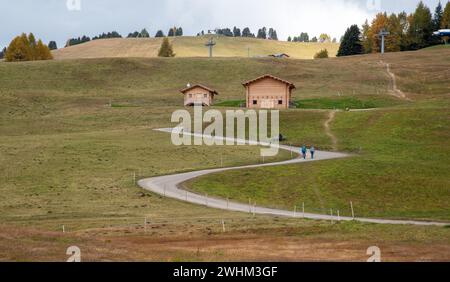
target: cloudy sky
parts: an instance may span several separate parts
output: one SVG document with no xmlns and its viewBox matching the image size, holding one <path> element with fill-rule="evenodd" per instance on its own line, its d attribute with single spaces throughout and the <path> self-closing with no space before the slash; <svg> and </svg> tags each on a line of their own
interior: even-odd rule
<svg viewBox="0 0 450 282">
<path fill-rule="evenodd" d="M 0 0 L 0 46 L 6 46 L 13 37 L 23 32 L 31 32 L 45 41 L 54 40 L 62 47 L 67 39 L 85 34 L 91 37 L 100 33 L 115 30 L 126 36 L 130 31 L 140 30 L 145 26 L 153 36 L 159 28 L 166 33 L 170 26 L 182 26 L 186 35 L 195 35 L 198 31 L 224 27 L 250 27 L 254 34 L 260 26 L 275 27 L 281 40 L 286 40 L 289 35 L 297 35 L 301 32 L 307 32 L 312 36 L 325 32 L 338 39 L 350 24 L 361 24 L 367 19 L 371 19 L 378 11 L 396 12 L 405 11 L 412 12 L 420 0 L 252 0 L 13 0 Z M 425 4 L 434 10 L 439 0 L 424 0 Z M 444 4 L 448 0 L 442 0 Z M 80 10 L 77 3 L 80 2 Z"/>
</svg>

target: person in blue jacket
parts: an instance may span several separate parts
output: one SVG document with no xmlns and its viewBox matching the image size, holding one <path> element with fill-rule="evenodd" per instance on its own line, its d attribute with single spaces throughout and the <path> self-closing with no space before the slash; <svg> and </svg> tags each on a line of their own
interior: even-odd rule
<svg viewBox="0 0 450 282">
<path fill-rule="evenodd" d="M 314 159 L 315 149 L 315 147 L 313 146 L 310 147 L 311 159 Z"/>
<path fill-rule="evenodd" d="M 303 158 L 306 159 L 307 148 L 304 144 L 304 146 L 302 146 L 301 151 Z"/>
</svg>

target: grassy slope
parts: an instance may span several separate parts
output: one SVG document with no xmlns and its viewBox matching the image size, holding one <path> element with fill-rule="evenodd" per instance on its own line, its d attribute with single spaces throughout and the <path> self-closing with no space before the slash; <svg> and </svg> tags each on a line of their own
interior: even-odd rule
<svg viewBox="0 0 450 282">
<path fill-rule="evenodd" d="M 250 38 L 239 38 L 219 37 L 214 39 L 217 44 L 214 48 L 214 56 L 219 57 L 248 57 L 249 53 L 248 48 L 250 48 L 250 57 L 264 56 L 277 53 L 288 53 L 292 58 L 299 59 L 312 59 L 317 52 L 324 48 L 328 49 L 330 56 L 335 56 L 340 44 L 328 43 L 297 43 L 280 41 L 262 40 Z M 158 51 L 162 42 L 162 38 L 151 38 L 149 39 L 116 39 L 96 40 L 83 44 L 57 50 L 53 52 L 56 59 L 102 58 L 109 57 L 157 57 Z M 204 46 L 210 37 L 187 37 L 182 37 L 170 38 L 172 43 L 177 57 L 205 57 L 209 56 L 208 49 Z"/>
<path fill-rule="evenodd" d="M 442 53 L 430 50 L 426 52 L 413 53 L 389 54 L 383 59 L 391 63 L 398 78 L 399 87 L 416 100 L 393 108 L 368 112 L 339 113 L 331 128 L 339 140 L 339 149 L 358 153 L 361 147 L 361 155 L 352 159 L 280 168 L 267 168 L 255 170 L 229 172 L 205 177 L 186 184 L 191 189 L 247 202 L 250 197 L 261 204 L 292 209 L 296 205 L 306 202 L 308 211 L 328 212 L 330 208 L 340 209 L 343 214 L 349 214 L 349 202 L 353 201 L 358 207 L 359 215 L 365 216 L 430 219 L 449 219 L 450 201 L 448 188 L 450 184 L 447 173 L 449 166 L 448 134 L 450 130 L 448 119 L 449 68 L 450 64 L 448 57 L 442 59 Z M 330 149 L 330 141 L 319 132 L 322 139 L 316 137 L 317 123 L 300 117 L 290 120 L 287 116 L 296 114 L 292 111 L 282 117 L 282 132 L 289 137 L 289 142 L 299 145 L 304 144 L 313 144 L 322 149 Z"/>
<path fill-rule="evenodd" d="M 371 56 L 313 61 L 257 59 L 210 59 L 192 58 L 162 59 L 102 59 L 0 64 L 0 173 L 3 180 L 0 186 L 0 206 L 2 222 L 32 225 L 57 231 L 63 223 L 70 230 L 143 222 L 142 217 L 165 218 L 170 226 L 176 220 L 183 222 L 178 225 L 189 230 L 202 230 L 224 217 L 232 219 L 236 226 L 248 226 L 246 215 L 223 212 L 177 202 L 147 193 L 142 196 L 136 186 L 131 183 L 132 172 L 141 170 L 140 177 L 220 165 L 217 155 L 223 154 L 226 166 L 258 161 L 255 148 L 210 148 L 192 147 L 172 148 L 166 134 L 151 132 L 148 128 L 170 126 L 169 114 L 181 104 L 182 98 L 177 91 L 189 81 L 209 84 L 219 89 L 221 101 L 242 99 L 243 89 L 239 82 L 267 72 L 292 80 L 297 84 L 296 99 L 336 98 L 338 90 L 345 97 L 356 97 L 361 101 L 379 99 L 385 103 L 394 102 L 404 111 L 389 118 L 394 109 L 380 112 L 339 114 L 333 129 L 340 139 L 340 149 L 353 150 L 363 146 L 363 155 L 355 159 L 288 168 L 269 180 L 275 183 L 291 179 L 296 183 L 296 175 L 303 171 L 308 183 L 316 183 L 318 178 L 326 184 L 318 197 L 311 196 L 311 202 L 326 199 L 322 205 L 327 208 L 332 204 L 345 206 L 349 198 L 354 199 L 358 212 L 363 212 L 368 203 L 361 200 L 365 194 L 378 197 L 382 192 L 371 189 L 361 190 L 376 173 L 392 172 L 393 163 L 386 149 L 395 146 L 401 148 L 401 159 L 394 164 L 399 181 L 417 186 L 418 180 L 409 177 L 428 179 L 435 172 L 432 193 L 424 194 L 415 186 L 412 195 L 425 203 L 426 210 L 413 210 L 415 197 L 384 197 L 383 201 L 392 202 L 386 210 L 376 210 L 386 216 L 446 218 L 447 207 L 442 207 L 448 197 L 440 187 L 448 183 L 444 173 L 448 161 L 440 147 L 447 146 L 448 121 L 444 118 L 448 105 L 446 98 L 450 77 L 440 71 L 447 71 L 448 61 L 436 58 L 444 50 L 431 50 L 424 53 L 387 55 L 393 70 L 399 77 L 399 87 L 415 99 L 414 103 L 399 101 L 387 95 L 389 82 L 377 56 Z M 321 148 L 330 148 L 330 141 L 321 128 L 327 117 L 327 111 L 294 111 L 282 112 L 282 131 L 293 144 L 312 143 Z M 283 233 L 284 220 L 260 218 L 254 222 L 253 233 L 277 231 Z M 328 233 L 330 237 L 351 235 L 366 240 L 367 226 L 351 227 L 345 232 L 339 231 Z M 241 188 L 246 191 L 249 185 L 261 185 L 264 192 L 268 184 L 251 177 L 256 171 L 242 171 Z M 422 156 L 419 164 L 428 166 L 424 172 L 413 161 L 417 156 L 408 153 L 417 148 L 431 152 L 432 157 Z M 270 202 L 282 206 L 293 206 L 286 194 L 298 195 L 292 188 Z M 336 180 L 351 184 L 354 189 L 344 189 L 341 194 L 333 193 Z M 422 133 L 416 137 L 406 130 L 413 118 Z M 377 182 L 387 193 L 394 184 L 390 178 Z M 172 228 L 161 226 L 161 236 L 172 235 Z M 427 231 L 422 237 L 444 238 L 447 233 L 436 236 Z M 317 234 L 316 226 L 306 228 L 310 234 Z M 408 237 L 408 241 L 417 242 L 418 238 Z M 269 174 L 263 169 L 261 179 Z M 419 82 L 408 77 L 420 77 Z M 268 199 L 261 196 L 261 204 Z M 401 228 L 389 227 L 400 232 Z M 388 142 L 394 136 L 395 143 Z M 402 143 L 405 138 L 411 143 Z M 106 106 L 112 101 L 113 107 Z"/>
</svg>

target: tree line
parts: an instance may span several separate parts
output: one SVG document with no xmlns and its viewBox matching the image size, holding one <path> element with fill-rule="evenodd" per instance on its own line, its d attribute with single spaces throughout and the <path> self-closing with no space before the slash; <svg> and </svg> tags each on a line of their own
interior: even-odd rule
<svg viewBox="0 0 450 282">
<path fill-rule="evenodd" d="M 48 60 L 53 59 L 53 57 L 48 46 L 43 43 L 41 39 L 36 40 L 36 39 L 32 32 L 28 35 L 24 33 L 19 36 L 15 37 L 11 42 L 8 47 L 3 49 L 2 53 L 4 58 L 7 62 L 23 61 L 44 60 Z"/>
<path fill-rule="evenodd" d="M 323 43 L 327 43 L 331 42 L 336 43 L 337 41 L 337 39 L 335 38 L 331 39 L 331 36 L 325 33 L 323 33 L 318 37 L 316 37 L 316 36 L 310 39 L 310 38 L 309 34 L 305 32 L 300 32 L 302 33 L 298 36 L 294 36 L 294 37 L 289 36 L 287 40 L 289 42 L 309 42 L 316 43 L 318 42 Z"/>
<path fill-rule="evenodd" d="M 252 33 L 249 27 L 244 27 L 241 32 L 241 29 L 235 26 L 232 30 L 229 28 L 222 28 L 214 30 L 216 34 L 228 37 L 243 37 L 274 40 L 278 40 L 278 38 L 277 31 L 273 28 L 269 28 L 263 27 L 259 29 L 258 30 L 257 34 Z M 197 36 L 202 36 L 206 34 L 211 34 L 209 30 L 208 33 L 206 33 L 202 30 L 201 32 L 197 33 Z"/>
<path fill-rule="evenodd" d="M 113 32 L 103 33 L 92 38 L 92 39 L 88 36 L 84 35 L 80 37 L 74 38 L 70 38 L 66 43 L 65 47 L 76 45 L 88 42 L 92 40 L 104 39 L 113 38 L 121 38 L 123 36 L 116 31 L 111 31 Z M 140 31 L 135 31 L 128 34 L 126 38 L 151 38 L 150 34 L 145 28 Z M 182 27 L 174 27 L 169 29 L 167 36 L 171 37 L 174 36 L 183 36 L 183 31 Z M 165 33 L 161 30 L 158 30 L 155 35 L 156 38 L 161 37 L 166 37 Z"/>
<path fill-rule="evenodd" d="M 113 32 L 103 33 L 93 37 L 92 39 L 88 36 L 84 35 L 81 37 L 75 38 L 71 38 L 68 40 L 67 41 L 65 47 L 72 46 L 88 42 L 92 40 L 104 39 L 113 38 L 122 38 L 122 34 L 121 36 L 117 31 L 111 31 Z"/>
<path fill-rule="evenodd" d="M 376 53 L 381 51 L 381 39 L 379 36 L 380 31 L 385 31 L 389 32 L 385 40 L 385 51 L 390 52 L 416 50 L 434 45 L 439 44 L 443 41 L 447 42 L 449 38 L 441 38 L 433 36 L 433 32 L 442 29 L 450 29 L 450 1 L 446 2 L 445 9 L 439 1 L 433 15 L 430 9 L 429 9 L 421 0 L 413 13 L 409 14 L 402 12 L 397 14 L 393 13 L 389 15 L 386 12 L 377 14 L 371 24 L 367 21 L 363 24 L 361 30 L 356 24 L 347 29 L 338 52 L 338 56 L 342 56 L 369 53 Z"/>
</svg>

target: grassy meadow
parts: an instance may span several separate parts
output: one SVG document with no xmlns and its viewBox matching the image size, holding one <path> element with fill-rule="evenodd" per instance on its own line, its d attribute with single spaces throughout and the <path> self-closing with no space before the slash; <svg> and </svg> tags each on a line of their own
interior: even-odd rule
<svg viewBox="0 0 450 282">
<path fill-rule="evenodd" d="M 318 60 L 290 60 L 234 58 L 122 58 L 62 60 L 20 63 L 0 63 L 0 217 L 0 260 L 59 260 L 69 242 L 78 242 L 105 255 L 87 254 L 93 260 L 147 259 L 152 260 L 230 260 L 237 257 L 246 260 L 312 258 L 287 255 L 304 239 L 317 250 L 327 242 L 353 241 L 351 258 L 358 260 L 365 256 L 365 247 L 377 238 L 390 248 L 392 260 L 401 259 L 395 253 L 407 253 L 403 259 L 433 259 L 431 246 L 436 247 L 442 259 L 448 251 L 450 229 L 344 223 L 333 225 L 327 222 L 301 221 L 220 211 L 164 198 L 142 190 L 133 183 L 133 175 L 139 178 L 221 166 L 221 156 L 225 167 L 260 162 L 258 147 L 173 147 L 168 134 L 152 131 L 153 128 L 170 127 L 170 113 L 182 107 L 183 97 L 178 91 L 188 83 L 202 83 L 218 89 L 219 110 L 235 107 L 244 97 L 243 81 L 268 73 L 290 80 L 298 86 L 293 98 L 300 103 L 300 108 L 281 112 L 281 131 L 292 145 L 313 144 L 320 149 L 331 149 L 333 145 L 323 126 L 331 109 L 377 108 L 376 110 L 356 112 L 338 112 L 330 128 L 338 140 L 338 150 L 356 154 L 352 158 L 311 164 L 237 171 L 207 176 L 187 184 L 189 189 L 246 202 L 250 196 L 259 204 L 291 209 L 305 200 L 309 211 L 324 212 L 332 208 L 348 214 L 348 201 L 354 201 L 357 216 L 449 220 L 449 119 L 450 63 L 447 48 L 408 53 L 387 54 L 384 58 L 374 55 Z M 390 63 L 399 87 L 412 101 L 403 101 L 391 95 L 389 77 L 380 59 Z M 288 241 L 286 248 L 272 254 L 232 250 L 251 241 L 269 249 Z M 223 236 L 219 222 L 225 217 L 234 241 Z M 154 222 L 147 234 L 143 229 L 144 216 Z M 273 161 L 289 158 L 290 154 L 282 152 Z M 26 238 L 19 245 L 11 238 Z M 68 235 L 59 233 L 63 224 Z M 175 240 L 178 247 L 168 247 Z M 45 246 L 41 253 L 36 246 Z M 111 252 L 112 245 L 120 251 Z M 327 259 L 325 250 L 320 258 Z"/>
<path fill-rule="evenodd" d="M 216 43 L 213 53 L 215 57 L 266 57 L 271 54 L 286 53 L 293 59 L 312 59 L 316 53 L 325 48 L 329 51 L 330 57 L 335 57 L 339 48 L 339 44 L 335 43 L 306 43 L 266 40 L 251 38 L 237 38 L 221 36 L 213 36 Z M 145 58 L 153 58 L 158 56 L 158 51 L 162 42 L 162 38 L 128 38 L 124 39 L 106 39 L 90 41 L 90 42 L 53 51 L 53 55 L 57 59 L 105 58 L 130 58 L 134 57 Z M 209 53 L 208 48 L 204 45 L 209 41 L 209 36 L 196 37 L 184 36 L 182 37 L 169 37 L 170 41 L 175 51 L 177 57 L 208 57 Z"/>
</svg>

